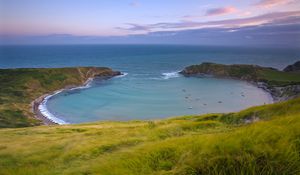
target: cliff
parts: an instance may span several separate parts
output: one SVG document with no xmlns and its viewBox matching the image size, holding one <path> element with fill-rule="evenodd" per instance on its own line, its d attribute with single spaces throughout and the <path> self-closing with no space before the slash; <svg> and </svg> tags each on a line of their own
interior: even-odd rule
<svg viewBox="0 0 300 175">
<path fill-rule="evenodd" d="M 297 61 L 297 62 L 291 65 L 289 65 L 282 71 L 289 72 L 300 72 L 300 61 Z"/>
<path fill-rule="evenodd" d="M 224 78 L 231 78 L 235 79 L 244 80 L 255 84 L 259 87 L 262 88 L 271 93 L 275 101 L 281 101 L 297 97 L 300 93 L 300 72 L 286 72 L 278 70 L 273 68 L 257 66 L 258 65 L 227 65 L 211 63 L 201 63 L 203 64 L 189 66 L 180 72 L 182 74 L 185 76 L 203 76 L 210 75 L 215 77 Z"/>
<path fill-rule="evenodd" d="M 37 68 L 23 69 L 25 68 L 17 69 L 0 69 L 0 127 L 21 127 L 38 125 L 42 124 L 42 121 L 36 119 L 32 111 L 31 102 L 44 94 L 53 92 L 60 89 L 83 85 L 88 79 L 98 77 L 107 78 L 120 75 L 120 73 L 104 67 L 78 67 L 74 68 Z"/>
</svg>

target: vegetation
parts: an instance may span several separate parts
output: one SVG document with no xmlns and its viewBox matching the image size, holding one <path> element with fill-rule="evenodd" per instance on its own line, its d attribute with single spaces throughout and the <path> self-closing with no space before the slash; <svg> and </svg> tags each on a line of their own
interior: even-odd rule
<svg viewBox="0 0 300 175">
<path fill-rule="evenodd" d="M 152 121 L 104 122 L 85 124 L 57 126 L 41 126 L 24 128 L 6 129 L 0 129 L 0 174 L 28 175 L 41 174 L 45 175 L 56 174 L 102 174 L 107 175 L 126 174 L 130 175 L 151 174 L 176 174 L 181 175 L 220 174 L 229 174 L 233 175 L 242 174 L 300 174 L 300 98 L 289 101 L 250 108 L 237 113 L 221 114 L 210 114 L 198 116 L 188 116 Z"/>
<path fill-rule="evenodd" d="M 246 175 L 257 174 L 284 174 L 289 175 L 300 174 L 300 98 L 273 104 L 254 107 L 236 113 L 216 114 L 209 114 L 197 116 L 185 116 L 161 120 L 148 121 L 106 122 L 99 122 L 73 125 L 51 126 L 40 126 L 20 128 L 0 128 L 0 175 L 28 175 L 81 174 L 98 174 L 109 175 L 124 174 L 133 175 L 148 174 L 165 175 L 169 174 L 188 175 L 196 175 L 209 174 L 216 175 L 229 174 L 233 175 L 242 174 Z M 19 127 L 39 125 L 39 121 L 31 117 L 30 102 L 42 95 L 71 85 L 76 86 L 84 83 L 88 78 L 96 76 L 111 76 L 117 73 L 107 68 L 63 68 L 59 69 L 0 69 L 0 127 Z M 278 71 L 274 69 L 255 66 L 238 65 L 228 66 L 206 63 L 201 66 L 191 67 L 184 70 L 186 75 L 194 73 L 213 73 L 219 76 L 226 76 L 249 80 L 264 81 L 275 85 L 299 84 L 299 78 L 295 73 Z"/>
<path fill-rule="evenodd" d="M 46 93 L 52 92 L 56 90 L 61 89 L 67 86 L 77 86 L 83 84 L 88 78 L 93 77 L 98 75 L 103 76 L 107 76 L 115 74 L 111 69 L 105 68 L 79 67 L 81 68 L 59 68 L 37 69 L 0 69 L 0 128 L 7 127 L 19 127 L 32 126 L 41 124 L 41 122 L 33 117 L 30 104 L 33 100 Z"/>
<path fill-rule="evenodd" d="M 199 65 L 193 65 L 185 68 L 181 73 L 188 76 L 200 74 L 210 74 L 219 77 L 227 77 L 240 79 L 249 81 L 260 82 L 264 82 L 271 86 L 282 86 L 300 84 L 300 72 L 285 72 L 281 71 L 271 68 L 262 67 L 255 65 L 226 65 L 211 63 L 203 63 Z"/>
</svg>

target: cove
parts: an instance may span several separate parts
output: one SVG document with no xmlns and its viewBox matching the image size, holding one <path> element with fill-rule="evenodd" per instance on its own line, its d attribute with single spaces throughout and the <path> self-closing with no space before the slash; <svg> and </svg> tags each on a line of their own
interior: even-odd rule
<svg viewBox="0 0 300 175">
<path fill-rule="evenodd" d="M 221 112 L 232 112 L 247 108 L 247 107 L 265 104 L 272 103 L 272 98 L 267 92 L 246 82 L 242 81 L 228 79 L 184 77 L 179 75 L 175 72 L 162 73 L 158 76 L 151 76 L 135 74 L 129 74 L 125 76 L 116 77 L 108 80 L 100 80 L 96 79 L 91 83 L 89 88 L 83 88 L 63 91 L 49 98 L 45 104 L 49 112 L 58 118 L 68 123 L 79 123 L 106 120 L 122 121 L 133 120 L 142 120 L 155 119 L 179 116 Z"/>
</svg>

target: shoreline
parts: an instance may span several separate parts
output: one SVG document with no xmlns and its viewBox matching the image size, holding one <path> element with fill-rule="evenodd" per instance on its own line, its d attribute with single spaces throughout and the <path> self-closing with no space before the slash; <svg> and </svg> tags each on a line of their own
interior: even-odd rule
<svg viewBox="0 0 300 175">
<path fill-rule="evenodd" d="M 69 124 L 69 123 L 57 117 L 48 111 L 46 105 L 48 99 L 55 95 L 64 91 L 89 88 L 91 83 L 96 77 L 92 78 L 88 78 L 82 85 L 78 86 L 71 85 L 61 89 L 53 91 L 54 92 L 47 93 L 39 97 L 31 102 L 32 113 L 33 112 L 34 113 L 34 117 L 41 121 L 42 121 L 43 125 L 60 125 Z M 116 76 L 108 76 L 104 77 L 99 77 L 103 79 L 115 77 Z M 115 75 L 118 76 L 122 76 L 125 74 L 120 74 L 122 75 Z M 48 113 L 48 115 L 45 115 L 45 113 Z"/>
<path fill-rule="evenodd" d="M 235 79 L 245 81 L 255 85 L 257 87 L 262 89 L 271 95 L 273 99 L 273 102 L 279 102 L 284 101 L 295 98 L 300 96 L 300 79 L 295 78 L 296 74 L 293 74 L 296 72 L 287 72 L 283 70 L 282 71 L 274 68 L 268 67 L 262 67 L 257 65 L 237 64 L 233 64 L 229 65 L 206 62 L 196 65 L 191 65 L 183 69 L 180 73 L 181 74 L 187 77 L 211 76 L 213 77 Z"/>
<path fill-rule="evenodd" d="M 36 118 L 42 121 L 44 125 L 55 125 L 68 124 L 68 123 L 56 117 L 48 111 L 49 115 L 47 116 L 41 111 L 42 105 L 45 105 L 48 99 L 57 94 L 67 90 L 71 90 L 79 88 L 85 88 L 89 87 L 89 85 L 93 80 L 95 78 L 89 78 L 83 85 L 79 86 L 69 86 L 62 89 L 57 90 L 53 92 L 47 93 L 41 96 L 36 99 L 31 103 L 32 109 L 33 112 Z M 44 109 L 44 113 L 45 113 L 49 110 L 45 109 Z M 43 108 L 47 108 L 44 106 L 43 106 Z M 53 116 L 48 116 L 51 115 Z"/>
<path fill-rule="evenodd" d="M 89 78 L 83 85 L 79 86 L 68 86 L 62 89 L 57 90 L 51 93 L 47 93 L 34 100 L 31 104 L 32 104 L 32 108 L 33 112 L 34 113 L 36 118 L 42 121 L 44 125 L 58 125 L 71 124 L 67 122 L 54 115 L 47 110 L 46 104 L 48 100 L 49 99 L 53 96 L 64 91 L 89 88 L 91 83 L 96 78 Z M 279 102 L 278 101 L 272 92 L 268 87 L 267 85 L 258 83 L 256 82 L 249 81 L 245 81 L 233 78 L 227 78 L 229 79 L 242 81 L 246 83 L 248 83 L 254 86 L 259 89 L 262 89 L 265 93 L 269 95 L 270 99 L 268 104 L 273 104 L 271 103 Z M 128 74 L 126 73 L 123 74 L 115 76 L 117 77 L 121 76 L 125 76 Z M 215 78 L 221 78 L 219 77 L 212 77 Z M 105 78 L 102 77 L 104 80 Z M 108 77 L 111 78 L 113 77 Z"/>
<path fill-rule="evenodd" d="M 270 85 L 266 82 L 260 81 L 255 81 L 237 78 L 236 77 L 224 76 L 217 76 L 210 74 L 206 74 L 204 73 L 187 75 L 180 73 L 181 74 L 186 77 L 204 77 L 222 79 L 228 79 L 242 81 L 251 84 L 256 87 L 263 90 L 264 91 L 269 94 L 272 99 L 272 103 L 280 102 L 288 100 L 299 97 L 300 95 L 300 85 L 296 84 L 295 85 L 279 86 L 274 86 Z M 284 94 L 288 91 L 294 91 L 297 93 L 291 94 Z"/>
</svg>

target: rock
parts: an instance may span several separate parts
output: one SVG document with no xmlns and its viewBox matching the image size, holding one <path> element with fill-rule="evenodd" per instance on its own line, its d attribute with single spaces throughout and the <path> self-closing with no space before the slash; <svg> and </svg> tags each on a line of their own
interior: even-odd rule
<svg viewBox="0 0 300 175">
<path fill-rule="evenodd" d="M 244 123 L 247 124 L 253 123 L 259 121 L 260 119 L 261 118 L 254 116 L 250 116 L 252 117 L 249 117 L 245 119 L 244 118 Z"/>
<path fill-rule="evenodd" d="M 290 86 L 286 86 L 280 87 L 281 86 L 275 87 L 270 87 L 270 92 L 275 102 L 276 101 L 285 101 L 291 99 L 296 98 L 300 96 L 300 85 L 288 85 Z"/>
<path fill-rule="evenodd" d="M 282 70 L 285 72 L 300 72 L 300 61 L 296 61 L 298 62 L 293 63 L 295 64 L 289 65 L 285 68 Z"/>
</svg>

